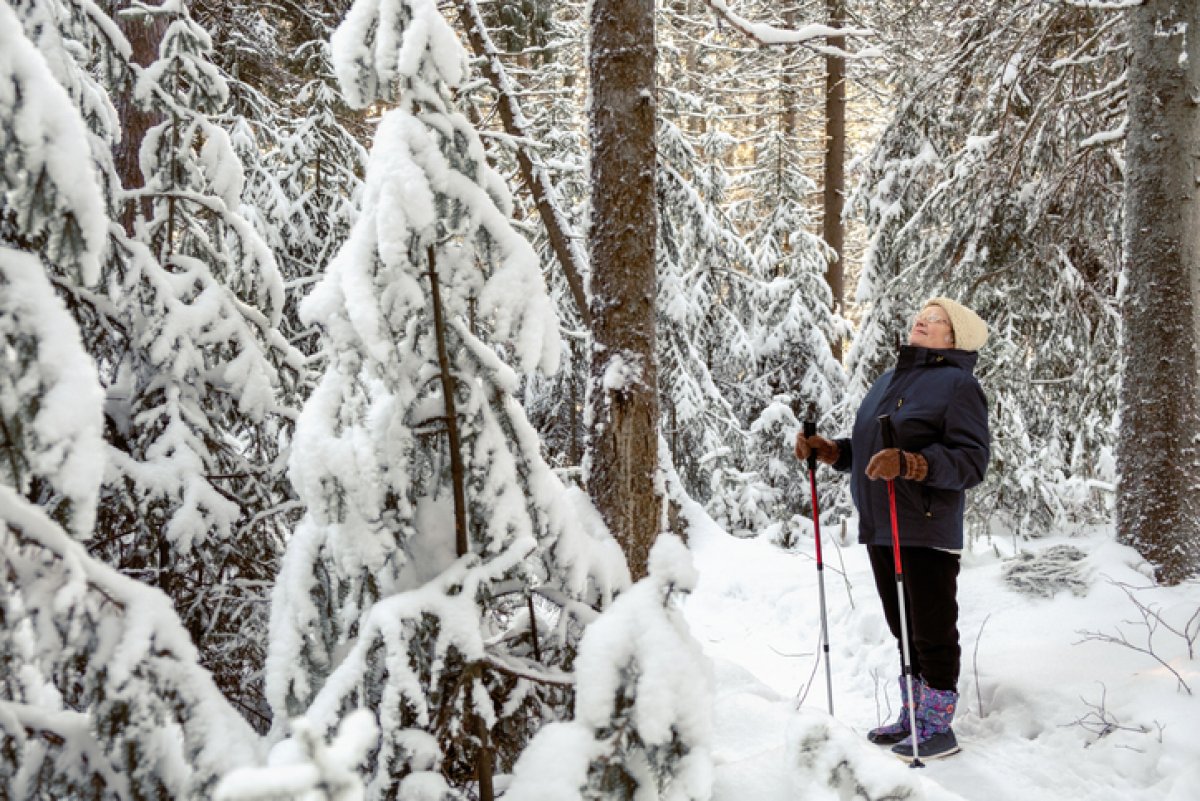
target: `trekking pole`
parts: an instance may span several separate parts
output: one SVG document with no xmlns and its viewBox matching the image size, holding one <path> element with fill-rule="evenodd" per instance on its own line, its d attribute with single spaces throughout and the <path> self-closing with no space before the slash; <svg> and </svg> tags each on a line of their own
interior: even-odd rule
<svg viewBox="0 0 1200 801">
<path fill-rule="evenodd" d="M 834 712 L 827 616 L 819 515 L 819 505 L 815 478 L 816 464 L 816 453 L 810 450 L 807 460 L 808 472 L 811 494 L 819 590 L 821 631 L 822 644 L 826 669 L 828 704 L 830 716 L 834 716 Z M 816 434 L 816 423 L 811 420 L 806 420 L 803 425 L 804 435 L 806 439 Z"/>
<path fill-rule="evenodd" d="M 919 757 L 919 732 L 916 719 L 916 708 L 909 645 L 904 588 L 894 481 L 889 479 L 887 485 L 893 546 L 893 551 L 901 631 L 901 640 L 903 663 L 903 671 L 907 684 L 909 707 L 910 729 L 913 747 L 913 759 L 909 767 L 916 768 L 924 767 Z M 882 415 L 878 417 L 880 424 L 884 449 L 894 448 L 894 431 L 889 415 Z"/>
</svg>

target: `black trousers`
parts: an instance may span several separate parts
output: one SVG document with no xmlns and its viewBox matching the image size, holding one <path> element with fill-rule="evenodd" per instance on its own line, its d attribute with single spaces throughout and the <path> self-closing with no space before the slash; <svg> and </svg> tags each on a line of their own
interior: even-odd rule
<svg viewBox="0 0 1200 801">
<path fill-rule="evenodd" d="M 931 548 L 901 546 L 901 555 L 907 624 L 910 640 L 910 655 L 913 674 L 924 678 L 927 684 L 935 689 L 956 691 L 961 662 L 961 651 L 958 628 L 957 580 L 960 564 L 959 555 Z M 889 628 L 897 640 L 902 659 L 900 616 L 893 551 L 890 546 L 869 545 L 868 549 L 877 589 Z"/>
</svg>

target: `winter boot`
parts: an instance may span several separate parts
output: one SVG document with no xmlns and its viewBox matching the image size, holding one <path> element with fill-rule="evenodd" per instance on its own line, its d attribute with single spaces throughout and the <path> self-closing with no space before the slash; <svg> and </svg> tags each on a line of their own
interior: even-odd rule
<svg viewBox="0 0 1200 801">
<path fill-rule="evenodd" d="M 894 745 L 906 739 L 910 733 L 910 724 L 908 682 L 902 675 L 899 679 L 901 704 L 900 712 L 895 722 L 871 730 L 866 737 L 869 741 L 878 745 Z M 922 694 L 925 686 L 923 680 L 914 676 L 912 685 L 917 704 L 918 716 L 920 712 Z"/>
<path fill-rule="evenodd" d="M 923 694 L 917 710 L 918 742 L 917 756 L 923 760 L 939 759 L 956 753 L 961 749 L 950 726 L 957 706 L 958 694 L 950 690 L 939 690 L 923 684 Z M 912 736 L 892 747 L 891 751 L 907 761 L 912 761 L 913 755 Z"/>
</svg>

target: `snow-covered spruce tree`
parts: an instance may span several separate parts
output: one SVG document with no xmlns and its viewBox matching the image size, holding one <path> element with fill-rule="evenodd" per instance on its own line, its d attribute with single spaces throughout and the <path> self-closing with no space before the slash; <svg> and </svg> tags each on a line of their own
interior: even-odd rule
<svg viewBox="0 0 1200 801">
<path fill-rule="evenodd" d="M 94 560 L 72 534 L 91 527 L 104 466 L 101 442 L 101 391 L 92 362 L 82 348 L 77 327 L 54 292 L 37 256 L 0 246 L 0 418 L 6 430 L 27 435 L 5 447 L 6 469 L 0 471 L 0 756 L 0 796 L 7 798 L 202 798 L 218 776 L 253 759 L 259 744 L 253 732 L 219 693 L 165 596 Z M 70 500 L 69 533 L 46 513 L 45 503 L 60 519 L 68 505 L 58 498 Z M 45 490 L 32 499 L 25 488 L 40 484 Z"/>
<path fill-rule="evenodd" d="M 750 268 L 751 254 L 720 209 L 722 183 L 703 167 L 702 160 L 678 127 L 664 120 L 659 126 L 658 195 L 659 229 L 657 252 L 658 274 L 658 332 L 659 390 L 662 400 L 662 429 L 685 486 L 693 497 L 706 500 L 710 494 L 710 477 L 717 467 L 744 465 L 746 434 L 731 397 L 753 370 L 754 353 L 749 330 L 754 290 Z"/>
<path fill-rule="evenodd" d="M 894 341 L 906 331 L 908 315 L 930 295 L 951 295 L 980 312 L 994 334 L 981 355 L 980 378 L 990 398 L 993 458 L 987 481 L 972 503 L 976 523 L 1002 511 L 1013 516 L 1019 529 L 1032 534 L 1106 511 L 1091 483 L 1112 481 L 1118 320 L 1116 303 L 1122 162 L 1119 152 L 1124 127 L 1125 47 L 1120 13 L 1070 4 L 986 2 L 967 11 L 953 5 L 955 24 L 928 36 L 896 73 L 901 91 L 899 106 L 868 164 L 854 203 L 871 234 L 858 300 L 872 304 L 851 357 L 851 396 L 856 396 L 894 357 Z"/>
<path fill-rule="evenodd" d="M 354 216 L 353 200 L 361 187 L 361 176 L 367 153 L 340 121 L 346 107 L 337 92 L 326 41 L 303 42 L 295 58 L 309 79 L 298 88 L 293 107 L 273 120 L 250 121 L 242 117 L 234 117 L 232 142 L 247 172 L 241 213 L 253 222 L 270 247 L 285 282 L 285 303 L 280 328 L 290 343 L 311 357 L 317 353 L 318 333 L 301 325 L 297 306 L 346 239 Z"/>
<path fill-rule="evenodd" d="M 651 550 L 648 575 L 619 597 L 585 632 L 577 664 L 578 684 L 573 721 L 548 724 L 535 738 L 514 768 L 514 780 L 504 797 L 509 801 L 697 801 L 711 797 L 711 706 L 712 680 L 705 655 L 690 633 L 678 605 L 698 580 L 689 551 L 674 535 L 663 534 Z"/>
<path fill-rule="evenodd" d="M 85 67 L 72 54 L 90 51 L 95 32 L 87 29 L 81 12 L 53 0 L 28 0 L 4 9 L 5 42 L 5 86 L 0 97 L 0 144 L 5 155 L 0 177 L 0 242 L 41 255 L 74 311 L 91 299 L 85 289 L 98 283 L 106 248 L 109 208 L 104 173 L 95 162 L 112 157 L 108 151 L 116 118 L 106 93 Z M 95 70 L 104 71 L 100 56 Z"/>
<path fill-rule="evenodd" d="M 269 245 L 285 281 L 286 297 L 280 328 L 288 341 L 311 357 L 317 346 L 317 332 L 300 328 L 297 307 L 316 275 L 340 248 L 352 223 L 353 197 L 360 187 L 366 151 L 347 128 L 347 122 L 362 116 L 349 110 L 339 96 L 329 60 L 328 38 L 350 4 L 349 0 L 327 0 L 287 6 L 223 0 L 193 0 L 192 14 L 211 36 L 215 47 L 211 57 L 228 84 L 230 99 L 216 122 L 231 131 L 234 148 L 245 169 L 241 214 L 251 221 Z"/>
<path fill-rule="evenodd" d="M 490 160 L 502 174 L 518 173 L 523 188 L 514 195 L 514 218 L 522 223 L 541 259 L 550 294 L 561 318 L 564 343 L 562 368 L 552 375 L 532 375 L 523 390 L 523 406 L 541 436 L 549 462 L 576 475 L 583 451 L 583 411 L 587 374 L 586 357 L 590 347 L 589 309 L 584 288 L 588 277 L 588 255 L 583 246 L 584 207 L 588 196 L 583 110 L 582 56 L 587 37 L 584 11 L 578 3 L 547 3 L 543 0 L 523 4 L 528 20 L 515 29 L 508 26 L 514 9 L 468 0 L 456 0 L 459 26 L 467 31 L 467 39 L 488 82 L 474 82 L 458 96 L 460 103 L 472 104 L 472 116 L 502 129 L 505 136 L 489 136 L 481 130 Z"/>
<path fill-rule="evenodd" d="M 254 759 L 260 745 L 253 731 L 221 695 L 197 655 L 165 595 L 117 573 L 91 556 L 37 507 L 26 502 L 4 484 L 0 486 L 0 640 L 0 661 L 4 667 L 0 692 L 0 794 L 8 798 L 45 797 L 123 797 L 204 799 L 217 777 Z"/>
<path fill-rule="evenodd" d="M 94 364 L 82 347 L 80 331 L 56 291 L 70 279 L 78 293 L 96 280 L 104 245 L 104 194 L 89 155 L 91 137 L 69 96 L 29 40 L 9 6 L 0 6 L 0 144 L 14 169 L 4 171 L 4 239 L 0 243 L 0 426 L 5 434 L 0 459 L 0 796 L 7 798 L 49 797 L 201 797 L 216 776 L 253 757 L 257 738 L 215 689 L 165 597 L 93 560 L 78 541 L 91 535 L 104 467 L 102 393 Z M 79 235 L 55 237 L 63 220 L 71 220 Z M 44 259 L 52 251 L 58 263 L 53 284 Z"/>
<path fill-rule="evenodd" d="M 775 494 L 777 504 L 764 510 L 779 525 L 778 542 L 792 544 L 803 527 L 795 515 L 811 515 L 810 496 L 803 469 L 798 471 L 791 448 L 802 420 L 812 419 L 826 436 L 841 432 L 845 416 L 843 404 L 847 376 L 832 351 L 832 344 L 849 336 L 848 325 L 832 311 L 832 298 L 825 274 L 831 252 L 811 231 L 816 227 L 805 202 L 816 190 L 795 154 L 795 131 L 789 121 L 796 111 L 787 104 L 796 102 L 792 92 L 772 93 L 779 105 L 772 108 L 770 127 L 764 132 L 756 150 L 754 169 L 745 181 L 756 188 L 755 195 L 771 201 L 760 207 L 747 238 L 754 257 L 756 315 L 751 328 L 756 358 L 754 375 L 740 412 L 751 433 L 746 464 Z M 821 482 L 821 508 L 830 512 L 844 495 L 844 484 L 832 476 Z"/>
<path fill-rule="evenodd" d="M 98 282 L 108 220 L 98 175 L 90 159 L 90 135 L 71 99 L 33 43 L 26 38 L 14 11 L 0 6 L 0 151 L 6 154 L 0 177 L 0 320 L 0 366 L 0 479 L 27 501 L 42 506 L 53 519 L 79 539 L 90 538 L 94 522 L 95 491 L 103 466 L 95 366 L 78 351 L 78 331 L 51 290 L 46 266 L 54 265 L 62 283 L 83 290 Z M 66 327 L 61 339 L 55 339 L 55 323 Z M 73 373 L 80 373 L 79 386 L 71 383 Z M 86 411 L 77 414 L 76 402 Z"/>
<path fill-rule="evenodd" d="M 98 487 L 103 469 L 100 405 L 102 398 L 93 364 L 83 352 L 76 327 L 55 293 L 38 256 L 0 244 L 0 501 L 0 667 L 0 796 L 21 799 L 34 787 L 45 784 L 47 790 L 75 790 L 88 786 L 88 768 L 51 750 L 53 728 L 40 729 L 34 722 L 40 717 L 66 717 L 61 691 L 53 684 L 55 662 L 64 658 L 50 650 L 40 651 L 30 616 L 41 612 L 43 623 L 53 629 L 57 604 L 39 605 L 38 582 L 18 568 L 25 562 L 10 520 L 32 514 L 65 543 L 90 536 Z M 61 87 L 54 83 L 7 7 L 0 7 L 0 46 L 9 62 L 0 67 L 0 86 L 30 90 L 41 77 L 43 110 L 59 111 L 59 126 L 48 125 L 50 146 L 36 154 L 51 163 L 85 142 L 83 127 Z M 87 204 L 101 200 L 98 185 L 73 174 L 75 197 Z M 0 97 L 0 140 L 11 149 L 21 149 L 4 134 L 11 130 L 10 97 Z M 55 209 L 72 212 L 71 198 L 56 197 Z M 90 738 L 84 726 L 73 742 Z M 49 581 L 51 591 L 63 589 L 62 582 Z"/>
<path fill-rule="evenodd" d="M 288 719 L 301 715 L 324 734 L 352 709 L 365 706 L 377 716 L 383 736 L 365 766 L 367 794 L 373 798 L 415 798 L 435 784 L 439 793 L 456 798 L 468 787 L 489 798 L 492 763 L 506 771 L 532 732 L 566 700 L 572 641 L 591 604 L 602 602 L 629 579 L 622 556 L 582 494 L 566 490 L 540 456 L 538 439 L 513 396 L 520 382 L 508 359 L 522 371 L 553 370 L 559 355 L 558 322 L 544 289 L 536 254 L 511 225 L 509 192 L 487 163 L 477 132 L 455 107 L 450 93 L 465 79 L 465 52 L 433 0 L 360 0 L 333 38 L 334 65 L 351 105 L 387 104 L 369 159 L 362 210 L 345 244 L 302 307 L 305 322 L 320 326 L 329 363 L 300 418 L 289 469 L 308 512 L 290 540 L 274 599 L 267 687 L 281 734 Z M 533 593 L 564 605 L 560 626 L 550 632 L 540 625 Z"/>
<path fill-rule="evenodd" d="M 278 333 L 284 291 L 272 254 L 239 211 L 244 174 L 226 132 L 211 121 L 228 95 L 219 71 L 206 59 L 211 44 L 180 4 L 140 12 L 168 17 L 158 59 L 138 74 L 136 95 L 163 120 L 144 136 L 140 157 L 145 186 L 125 196 L 137 209 L 133 240 L 117 245 L 121 273 L 111 279 L 128 345 L 118 362 L 102 365 L 108 377 L 112 476 L 104 491 L 96 552 L 120 570 L 159 587 L 170 596 L 222 689 L 264 730 L 268 715 L 260 690 L 268 614 L 267 589 L 276 572 L 290 504 L 282 459 L 291 423 L 284 399 L 300 366 L 300 357 Z"/>
<path fill-rule="evenodd" d="M 277 227 L 289 234 L 276 254 L 288 286 L 284 331 L 295 345 L 310 354 L 315 348 L 317 337 L 312 330 L 301 330 L 297 309 L 300 299 L 347 239 L 355 214 L 354 203 L 361 190 L 367 152 L 341 120 L 348 112 L 336 86 L 326 40 L 302 44 L 295 58 L 304 62 L 304 74 L 311 78 L 301 86 L 296 98 L 297 119 L 281 138 L 275 156 L 276 172 L 282 192 L 291 204 Z"/>
<path fill-rule="evenodd" d="M 706 499 L 708 512 L 729 530 L 749 534 L 773 528 L 788 543 L 802 526 L 795 514 L 807 508 L 807 492 L 798 492 L 802 478 L 790 454 L 797 414 L 828 411 L 840 397 L 844 380 L 828 346 L 845 333 L 830 314 L 829 291 L 821 286 L 826 263 L 823 245 L 809 232 L 815 227 L 805 206 L 814 188 L 804 171 L 812 168 L 816 151 L 803 148 L 802 121 L 819 117 L 801 96 L 803 69 L 814 61 L 795 48 L 760 48 L 757 32 L 722 26 L 710 5 L 682 0 L 662 4 L 660 46 L 676 53 L 676 58 L 663 61 L 662 130 L 673 131 L 682 144 L 675 150 L 692 154 L 682 171 L 698 196 L 712 204 L 710 216 L 737 241 L 738 258 L 728 261 L 716 284 L 723 287 L 708 303 L 737 318 L 733 343 L 719 338 L 708 367 L 714 385 L 732 408 L 741 435 L 727 432 L 717 453 L 683 454 L 675 442 L 675 461 L 693 494 Z M 797 8 L 761 5 L 752 16 L 794 28 Z M 726 161 L 740 167 L 733 178 L 726 178 Z M 664 428 L 671 431 L 670 408 L 664 409 Z M 679 333 L 691 337 L 697 330 L 684 324 Z M 670 391 L 663 382 L 664 407 L 669 406 Z M 736 87 L 723 78 L 736 73 Z M 726 343 L 736 346 L 730 353 L 721 352 Z M 688 465 L 699 455 L 706 463 Z M 678 287 L 672 286 L 666 294 L 678 295 Z M 839 488 L 828 484 L 830 498 Z"/>
</svg>

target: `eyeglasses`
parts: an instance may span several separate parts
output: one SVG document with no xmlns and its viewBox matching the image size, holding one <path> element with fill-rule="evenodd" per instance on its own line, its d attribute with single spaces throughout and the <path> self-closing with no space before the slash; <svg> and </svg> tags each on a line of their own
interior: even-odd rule
<svg viewBox="0 0 1200 801">
<path fill-rule="evenodd" d="M 914 315 L 912 324 L 923 323 L 927 325 L 935 325 L 940 324 L 949 325 L 949 320 L 935 313 L 925 312 Z"/>
</svg>

